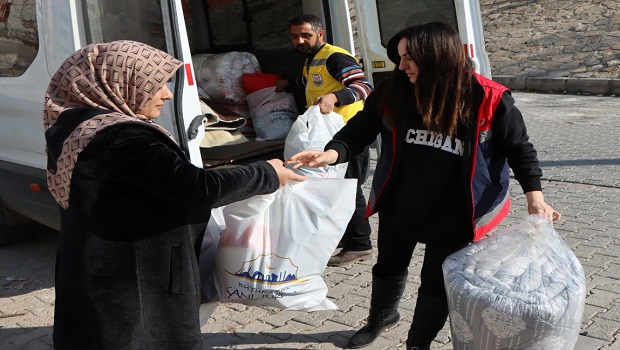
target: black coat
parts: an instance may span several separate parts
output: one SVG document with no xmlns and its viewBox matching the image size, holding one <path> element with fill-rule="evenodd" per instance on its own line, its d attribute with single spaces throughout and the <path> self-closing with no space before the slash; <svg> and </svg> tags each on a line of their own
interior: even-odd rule
<svg viewBox="0 0 620 350">
<path fill-rule="evenodd" d="M 206 171 L 192 165 L 178 146 L 163 133 L 142 123 L 121 123 L 107 128 L 100 132 L 79 155 L 72 177 L 69 208 L 61 212 L 61 230 L 56 266 L 54 343 L 56 349 L 201 349 L 201 338 L 199 321 L 200 289 L 197 255 L 210 214 L 210 209 L 259 194 L 271 193 L 279 187 L 276 171 L 266 161 L 243 167 Z"/>
<path fill-rule="evenodd" d="M 523 118 L 507 88 L 477 74 L 474 89 L 474 97 L 473 110 L 476 114 L 465 127 L 462 184 L 468 192 L 468 216 L 472 218 L 472 237 L 476 241 L 495 228 L 508 213 L 510 204 L 509 187 L 509 165 L 524 192 L 541 190 L 540 178 L 542 174 L 536 152 L 529 139 Z M 383 124 L 383 112 L 379 108 L 379 100 L 386 90 L 380 85 L 366 100 L 364 110 L 351 119 L 324 148 L 337 150 L 339 156 L 338 163 L 347 161 L 349 154 L 356 154 L 364 146 L 373 142 L 379 133 L 381 137 L 381 156 L 376 166 L 369 198 L 367 217 L 380 210 L 384 203 L 394 201 L 390 194 L 401 190 L 393 188 L 393 179 L 392 172 L 399 167 L 401 148 L 405 139 L 406 127 L 388 128 Z M 404 105 L 413 114 L 414 106 L 412 102 Z M 399 201 L 397 205 L 407 205 Z M 406 109 L 403 115 L 408 115 Z"/>
</svg>

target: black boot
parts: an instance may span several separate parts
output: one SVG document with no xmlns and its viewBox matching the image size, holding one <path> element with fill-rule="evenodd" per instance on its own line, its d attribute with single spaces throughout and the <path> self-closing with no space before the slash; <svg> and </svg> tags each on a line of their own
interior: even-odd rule
<svg viewBox="0 0 620 350">
<path fill-rule="evenodd" d="M 400 315 L 398 311 L 399 302 L 406 286 L 407 278 L 407 274 L 397 277 L 382 278 L 373 273 L 371 300 L 371 304 L 367 324 L 355 333 L 348 342 L 347 348 L 355 349 L 364 347 L 374 342 L 384 330 L 398 323 L 400 319 Z"/>
<path fill-rule="evenodd" d="M 431 343 L 444 326 L 449 313 L 446 296 L 432 296 L 419 292 L 414 313 L 412 324 L 408 333 L 408 337 L 406 342 L 407 350 L 429 350 Z"/>
</svg>

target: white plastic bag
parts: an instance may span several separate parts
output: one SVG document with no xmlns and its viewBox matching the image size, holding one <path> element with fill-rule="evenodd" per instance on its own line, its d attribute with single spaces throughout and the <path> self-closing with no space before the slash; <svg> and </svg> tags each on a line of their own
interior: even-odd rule
<svg viewBox="0 0 620 350">
<path fill-rule="evenodd" d="M 220 236 L 225 227 L 225 222 L 222 207 L 211 209 L 211 216 L 209 221 L 201 244 L 201 248 L 199 260 L 199 268 L 201 283 L 206 286 L 210 286 L 214 284 L 214 279 L 213 270 L 215 263 L 215 257 Z M 212 289 L 208 288 L 202 288 L 202 300 L 210 300 L 214 298 Z"/>
<path fill-rule="evenodd" d="M 323 150 L 325 146 L 332 138 L 344 125 L 344 121 L 341 115 L 334 112 L 324 115 L 321 114 L 319 106 L 313 105 L 307 109 L 305 113 L 299 116 L 293 124 L 291 129 L 285 141 L 285 146 L 283 155 L 285 160 L 297 153 L 306 150 Z M 292 169 L 298 173 L 311 177 L 338 178 L 344 178 L 347 168 L 347 163 L 340 164 L 318 168 L 306 168 Z"/>
<path fill-rule="evenodd" d="M 247 95 L 247 101 L 252 122 L 258 139 L 265 140 L 276 140 L 285 139 L 298 115 L 295 100 L 292 93 L 276 92 L 274 87 L 269 87 L 253 92 Z"/>
<path fill-rule="evenodd" d="M 304 182 L 288 184 L 272 194 L 256 196 L 249 199 L 227 205 L 223 209 L 226 226 L 220 237 L 215 259 L 214 286 L 203 285 L 203 289 L 216 289 L 212 292 L 202 293 L 218 295 L 210 301 L 223 302 L 233 302 L 256 306 L 269 306 L 289 310 L 313 311 L 337 309 L 336 305 L 326 298 L 327 290 L 322 274 L 330 257 L 342 236 L 355 208 L 356 179 L 313 179 L 309 178 Z"/>
<path fill-rule="evenodd" d="M 578 339 L 585 302 L 586 288 L 585 276 L 581 265 L 573 252 L 555 231 L 551 222 L 542 215 L 530 215 L 522 222 L 498 231 L 494 235 L 472 244 L 448 257 L 443 264 L 443 270 L 450 311 L 450 322 L 455 350 L 474 349 L 478 350 L 505 349 L 571 350 Z"/>
</svg>

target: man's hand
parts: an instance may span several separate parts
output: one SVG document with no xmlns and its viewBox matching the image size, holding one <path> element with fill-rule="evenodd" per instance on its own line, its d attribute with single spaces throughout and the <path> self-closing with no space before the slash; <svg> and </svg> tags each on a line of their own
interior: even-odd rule
<svg viewBox="0 0 620 350">
<path fill-rule="evenodd" d="M 289 84 L 288 80 L 280 80 L 276 82 L 275 91 L 278 92 L 283 92 L 285 88 L 286 88 L 290 85 Z"/>
<path fill-rule="evenodd" d="M 318 105 L 322 114 L 328 114 L 334 110 L 335 105 L 338 101 L 337 97 L 334 93 L 330 93 L 319 97 L 315 100 L 314 105 Z"/>
</svg>

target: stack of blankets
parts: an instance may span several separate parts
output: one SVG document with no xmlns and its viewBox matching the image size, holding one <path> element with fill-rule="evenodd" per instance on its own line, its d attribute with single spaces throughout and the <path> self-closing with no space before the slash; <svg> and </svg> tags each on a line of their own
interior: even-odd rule
<svg viewBox="0 0 620 350">
<path fill-rule="evenodd" d="M 585 304 L 586 284 L 582 266 L 572 251 L 553 229 L 552 223 L 539 215 L 530 215 L 522 222 L 502 230 L 449 256 L 443 264 L 444 278 L 449 303 L 451 331 L 455 350 L 526 349 L 551 350 L 570 350 L 575 346 L 581 326 L 581 320 Z"/>
</svg>

